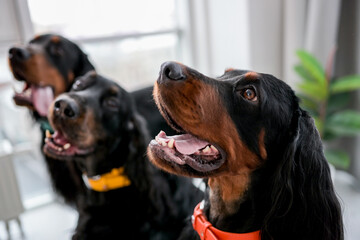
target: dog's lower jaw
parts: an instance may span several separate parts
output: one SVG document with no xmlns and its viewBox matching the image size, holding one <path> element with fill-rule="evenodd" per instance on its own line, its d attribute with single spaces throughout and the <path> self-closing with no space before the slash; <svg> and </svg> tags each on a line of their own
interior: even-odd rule
<svg viewBox="0 0 360 240">
<path fill-rule="evenodd" d="M 234 214 L 237 213 L 243 200 L 245 194 L 248 188 L 250 176 L 246 173 L 240 175 L 234 176 L 224 176 L 209 178 L 208 182 L 210 189 L 209 202 L 210 200 L 210 210 L 209 221 L 215 226 L 218 221 Z"/>
</svg>

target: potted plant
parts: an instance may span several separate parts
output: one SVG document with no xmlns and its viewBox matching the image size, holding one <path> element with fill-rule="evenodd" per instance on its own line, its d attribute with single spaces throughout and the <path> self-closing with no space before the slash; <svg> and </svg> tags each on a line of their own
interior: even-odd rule
<svg viewBox="0 0 360 240">
<path fill-rule="evenodd" d="M 351 92 L 360 89 L 360 75 L 353 75 L 336 78 L 331 77 L 332 63 L 333 56 L 325 69 L 313 55 L 303 50 L 296 51 L 296 53 L 301 63 L 295 66 L 295 70 L 302 80 L 298 85 L 298 96 L 301 100 L 301 106 L 308 111 L 315 121 L 316 126 L 325 145 L 325 155 L 328 161 L 337 168 L 348 169 L 350 165 L 350 159 L 348 154 L 343 150 L 331 146 L 331 142 L 339 138 L 346 136 L 354 136 L 360 132 L 360 112 L 349 108 L 349 103 L 351 99 Z"/>
</svg>

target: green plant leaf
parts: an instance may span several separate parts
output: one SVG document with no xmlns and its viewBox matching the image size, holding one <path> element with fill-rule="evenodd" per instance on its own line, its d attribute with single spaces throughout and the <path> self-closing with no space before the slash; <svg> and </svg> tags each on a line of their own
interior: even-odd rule
<svg viewBox="0 0 360 240">
<path fill-rule="evenodd" d="M 316 82 L 312 77 L 306 70 L 303 65 L 299 64 L 297 65 L 295 65 L 294 69 L 297 74 L 305 81 L 309 82 L 313 82 L 316 83 Z"/>
<path fill-rule="evenodd" d="M 325 75 L 325 72 L 323 68 L 316 58 L 309 53 L 303 50 L 298 50 L 296 53 L 300 60 L 304 68 L 320 85 L 321 86 L 326 88 L 327 87 L 327 83 Z"/>
<path fill-rule="evenodd" d="M 324 150 L 325 156 L 329 163 L 333 164 L 335 167 L 345 169 L 345 170 L 349 168 L 350 164 L 350 159 L 347 153 L 343 151 L 339 150 Z"/>
<path fill-rule="evenodd" d="M 340 136 L 354 136 L 360 132 L 360 113 L 355 111 L 347 110 L 339 112 L 338 112 L 329 116 L 328 117 L 325 124 L 326 131 L 328 131 L 332 133 L 333 134 Z"/>
<path fill-rule="evenodd" d="M 305 82 L 305 81 L 303 82 L 298 84 L 299 91 L 301 92 L 309 98 L 314 101 L 318 102 L 325 101 L 327 97 L 328 91 L 327 93 L 327 88 L 320 86 L 311 82 Z"/>
<path fill-rule="evenodd" d="M 317 116 L 318 114 L 318 106 L 319 106 L 317 102 L 313 101 L 312 99 L 308 97 L 303 94 L 297 92 L 296 94 L 297 96 L 300 100 L 300 104 L 302 108 L 311 113 L 310 115 L 315 116 L 313 115 Z"/>
<path fill-rule="evenodd" d="M 323 121 L 322 121 L 317 117 L 313 116 L 316 128 L 317 128 L 320 134 L 321 135 L 322 135 L 324 127 L 324 125 Z"/>
<path fill-rule="evenodd" d="M 355 90 L 360 89 L 360 75 L 354 75 L 352 76 L 347 76 L 339 78 L 335 81 L 332 82 L 330 86 L 330 92 L 333 93 L 338 93 L 351 91 Z"/>
<path fill-rule="evenodd" d="M 331 94 L 328 99 L 328 101 L 327 112 L 331 114 L 332 113 L 335 111 L 341 110 L 349 104 L 350 100 L 350 95 L 348 92 L 344 92 L 344 93 L 335 94 Z"/>
<path fill-rule="evenodd" d="M 335 134 L 329 131 L 325 128 L 323 133 L 322 140 L 326 142 L 329 141 L 336 139 L 338 136 Z"/>
</svg>

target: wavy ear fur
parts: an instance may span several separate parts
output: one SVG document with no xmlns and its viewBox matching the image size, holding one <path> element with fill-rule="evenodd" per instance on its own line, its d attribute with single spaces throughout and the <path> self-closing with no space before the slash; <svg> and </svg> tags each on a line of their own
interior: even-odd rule
<svg viewBox="0 0 360 240">
<path fill-rule="evenodd" d="M 304 239 L 308 240 L 315 239 L 338 240 L 344 239 L 343 234 L 343 227 L 340 204 L 334 191 L 333 185 L 328 164 L 323 153 L 322 143 L 319 135 L 312 118 L 304 111 L 299 108 L 294 114 L 291 129 L 289 143 L 285 149 L 275 172 L 271 179 L 273 179 L 270 194 L 271 201 L 270 210 L 266 216 L 262 231 L 262 239 L 281 239 L 286 233 L 289 239 Z"/>
<path fill-rule="evenodd" d="M 76 45 L 76 48 L 78 52 L 78 60 L 76 64 L 76 66 L 74 70 L 74 76 L 77 77 L 81 76 L 87 73 L 88 71 L 95 70 L 94 66 L 92 64 L 89 60 L 87 55 Z"/>
</svg>

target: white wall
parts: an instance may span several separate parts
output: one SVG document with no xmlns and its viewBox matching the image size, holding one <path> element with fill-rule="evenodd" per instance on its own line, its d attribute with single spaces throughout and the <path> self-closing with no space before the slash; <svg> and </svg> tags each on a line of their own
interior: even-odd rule
<svg viewBox="0 0 360 240">
<path fill-rule="evenodd" d="M 0 0 L 0 46 L 3 46 L 7 44 L 20 41 L 20 28 L 18 24 L 17 16 L 15 10 L 14 1 L 8 0 Z"/>
<path fill-rule="evenodd" d="M 225 5 L 223 0 L 209 0 L 209 23 L 211 27 L 210 33 L 211 53 L 211 75 L 221 75 L 226 68 L 230 68 L 249 69 L 249 56 L 250 52 L 249 43 L 249 26 L 248 22 L 249 18 L 248 4 L 248 0 L 227 0 Z"/>
<path fill-rule="evenodd" d="M 9 47 L 14 44 L 18 44 L 23 43 L 31 37 L 33 33 L 33 30 L 26 0 L 0 0 L 0 83 L 11 80 L 11 75 L 10 75 L 7 63 L 7 54 Z"/>
<path fill-rule="evenodd" d="M 185 34 L 189 33 L 184 40 L 185 44 L 190 50 L 191 57 L 185 58 L 190 62 L 183 62 L 188 65 L 209 76 L 218 76 L 222 74 L 226 68 L 231 68 L 248 69 L 250 65 L 249 62 L 249 37 L 247 4 L 249 0 L 227 0 L 225 5 L 223 0 L 188 0 L 186 3 L 188 7 L 187 12 L 183 13 L 185 19 L 188 15 L 188 22 L 182 22 L 182 27 L 185 28 Z"/>
</svg>

